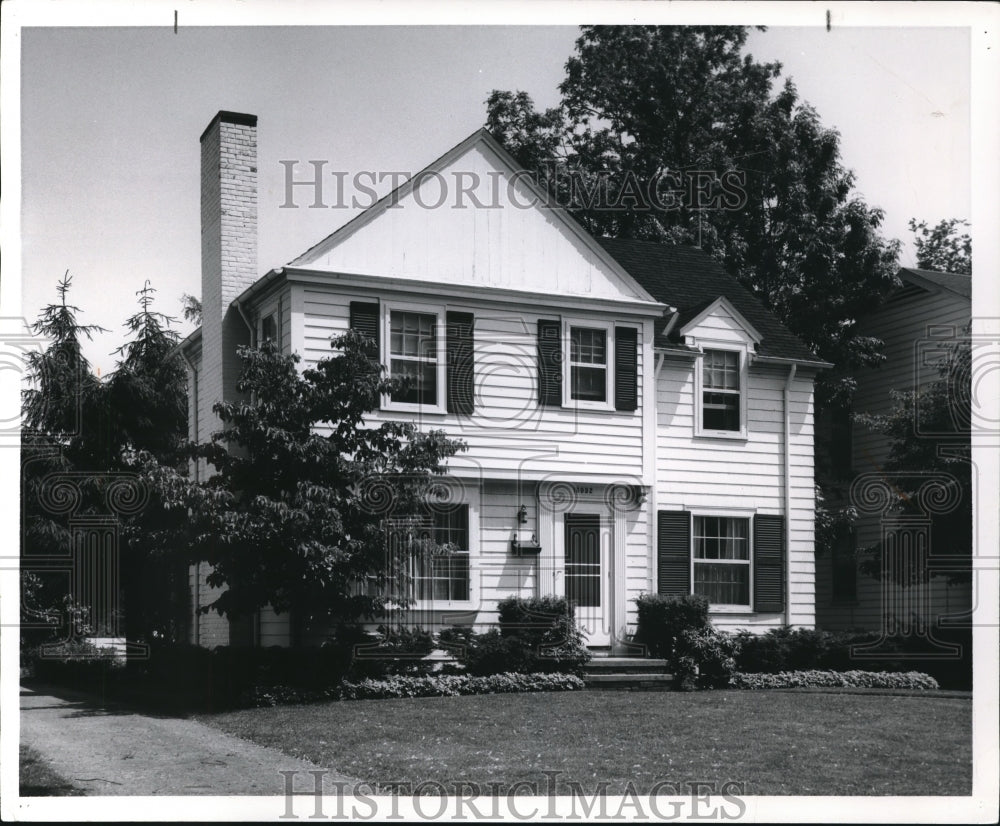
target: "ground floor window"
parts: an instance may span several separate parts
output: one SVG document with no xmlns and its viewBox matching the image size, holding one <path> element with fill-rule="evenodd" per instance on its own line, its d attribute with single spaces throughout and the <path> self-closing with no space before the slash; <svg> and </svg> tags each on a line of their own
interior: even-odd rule
<svg viewBox="0 0 1000 826">
<path fill-rule="evenodd" d="M 706 596 L 712 605 L 728 605 L 749 606 L 751 565 L 750 552 L 750 520 L 746 518 L 715 516 L 695 516 L 693 522 L 693 577 L 694 593 Z"/>
<path fill-rule="evenodd" d="M 443 510 L 426 513 L 414 518 L 399 521 L 391 530 L 390 549 L 402 574 L 405 570 L 408 595 L 418 602 L 440 601 L 445 602 L 466 601 L 470 599 L 469 531 L 469 505 L 463 504 Z"/>
</svg>

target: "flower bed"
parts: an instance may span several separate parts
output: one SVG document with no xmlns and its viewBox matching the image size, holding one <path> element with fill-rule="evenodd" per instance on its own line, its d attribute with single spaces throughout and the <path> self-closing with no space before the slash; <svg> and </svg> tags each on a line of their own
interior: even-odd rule
<svg viewBox="0 0 1000 826">
<path fill-rule="evenodd" d="M 583 681 L 574 675 L 555 673 L 502 673 L 488 676 L 448 675 L 418 677 L 408 676 L 392 676 L 385 679 L 367 679 L 356 682 L 345 682 L 338 686 L 317 691 L 305 691 L 286 686 L 278 686 L 254 689 L 244 694 L 242 705 L 261 707 L 283 704 L 341 700 L 408 698 L 483 694 L 581 690 L 585 687 Z"/>
<path fill-rule="evenodd" d="M 843 672 L 815 670 L 772 673 L 737 673 L 731 679 L 730 685 L 734 688 L 745 689 L 764 689 L 810 687 L 851 687 L 897 689 L 938 689 L 939 685 L 933 677 L 919 672 L 873 672 L 856 670 Z"/>
</svg>

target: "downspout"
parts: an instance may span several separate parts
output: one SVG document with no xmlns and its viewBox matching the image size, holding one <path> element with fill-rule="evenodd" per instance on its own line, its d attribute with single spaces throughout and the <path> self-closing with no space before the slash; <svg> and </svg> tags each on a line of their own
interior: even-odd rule
<svg viewBox="0 0 1000 826">
<path fill-rule="evenodd" d="M 237 299 L 232 302 L 236 307 L 239 314 L 243 320 L 247 328 L 250 335 L 250 341 L 251 347 L 255 345 L 256 332 L 255 327 L 250 321 L 244 310 L 242 303 Z"/>
<path fill-rule="evenodd" d="M 790 482 L 791 474 L 790 441 L 791 426 L 790 417 L 790 401 L 791 387 L 797 373 L 797 363 L 790 364 L 789 373 L 783 388 L 784 432 L 783 469 L 783 480 L 785 527 L 785 625 L 791 625 L 791 501 Z"/>
<path fill-rule="evenodd" d="M 672 313 L 671 317 L 668 322 L 662 334 L 665 337 L 669 336 L 679 317 L 679 310 L 674 307 L 667 307 L 668 311 Z"/>
<path fill-rule="evenodd" d="M 659 430 L 658 406 L 657 401 L 660 375 L 665 361 L 665 353 L 655 353 L 654 375 L 652 401 L 654 407 L 653 418 L 653 435 L 652 439 L 654 456 L 653 462 L 654 472 L 651 486 L 650 501 L 649 534 L 650 538 L 647 583 L 647 591 L 651 594 L 655 592 L 654 585 L 658 537 L 657 533 L 658 491 L 658 460 L 657 451 L 659 446 L 658 437 Z M 674 317 L 668 325 L 667 332 L 677 317 L 676 309 Z"/>
</svg>

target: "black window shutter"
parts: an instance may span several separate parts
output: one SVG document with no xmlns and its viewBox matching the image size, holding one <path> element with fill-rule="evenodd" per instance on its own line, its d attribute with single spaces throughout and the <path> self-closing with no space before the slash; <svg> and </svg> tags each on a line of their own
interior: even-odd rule
<svg viewBox="0 0 1000 826">
<path fill-rule="evenodd" d="M 689 511 L 657 511 L 657 559 L 658 593 L 666 595 L 688 595 L 691 591 L 690 573 L 691 567 L 691 537 L 690 532 L 691 516 Z"/>
<path fill-rule="evenodd" d="M 785 520 L 783 516 L 757 514 L 754 519 L 754 611 L 772 613 L 784 611 L 786 595 L 785 590 Z"/>
<path fill-rule="evenodd" d="M 351 301 L 350 306 L 350 328 L 366 335 L 373 340 L 375 348 L 374 357 L 379 358 L 378 348 L 379 344 L 379 303 L 357 302 Z"/>
<path fill-rule="evenodd" d="M 614 393 L 615 409 L 621 411 L 636 411 L 638 404 L 637 377 L 637 329 L 628 327 L 615 327 L 615 388 Z"/>
<path fill-rule="evenodd" d="M 373 346 L 369 348 L 369 356 L 377 362 L 381 359 L 379 344 L 379 304 L 375 302 L 359 302 L 351 301 L 349 308 L 349 322 L 350 328 L 366 335 L 372 340 Z"/>
<path fill-rule="evenodd" d="M 540 320 L 538 322 L 538 362 L 539 384 L 539 404 L 543 406 L 562 406 L 562 357 L 561 322 L 556 320 Z"/>
<path fill-rule="evenodd" d="M 474 314 L 464 312 L 446 312 L 447 340 L 447 412 L 472 415 L 474 408 Z"/>
</svg>

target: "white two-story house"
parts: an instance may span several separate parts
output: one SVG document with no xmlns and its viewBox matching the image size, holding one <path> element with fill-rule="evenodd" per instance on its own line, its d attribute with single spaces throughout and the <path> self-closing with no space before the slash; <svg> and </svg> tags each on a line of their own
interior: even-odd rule
<svg viewBox="0 0 1000 826">
<path fill-rule="evenodd" d="M 269 338 L 301 356 L 303 369 L 331 355 L 330 340 L 353 326 L 374 337 L 388 374 L 411 376 L 409 389 L 383 401 L 369 420 L 406 419 L 463 440 L 469 448 L 450 459 L 445 484 L 453 507 L 435 517 L 434 534 L 461 551 L 417 562 L 408 623 L 426 628 L 495 622 L 497 601 L 509 595 L 564 595 L 572 600 L 591 646 L 623 650 L 635 625 L 635 598 L 645 592 L 705 594 L 719 627 L 763 629 L 784 624 L 814 625 L 813 381 L 823 364 L 707 255 L 697 249 L 591 237 L 568 213 L 550 203 L 487 131 L 475 132 L 373 206 L 291 262 L 259 276 L 256 252 L 256 117 L 220 111 L 202 135 L 203 326 L 182 345 L 189 364 L 191 437 L 203 442 L 218 425 L 211 404 L 235 396 L 236 346 Z M 213 600 L 203 565 L 191 571 L 191 641 L 206 645 L 230 643 L 290 644 L 310 637 L 288 616 L 264 610 L 249 625 L 195 610 Z"/>
</svg>

